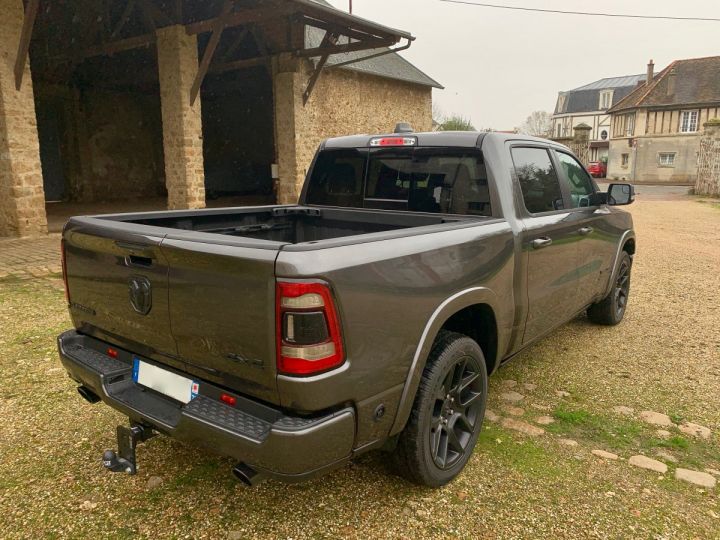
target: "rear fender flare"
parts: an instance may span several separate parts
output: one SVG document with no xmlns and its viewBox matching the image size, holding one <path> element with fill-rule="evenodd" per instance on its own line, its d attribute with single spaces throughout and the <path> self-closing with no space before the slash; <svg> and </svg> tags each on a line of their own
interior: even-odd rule
<svg viewBox="0 0 720 540">
<path fill-rule="evenodd" d="M 605 291 L 603 297 L 604 298 L 611 293 L 613 285 L 615 281 L 619 265 L 620 258 L 625 246 L 629 240 L 635 240 L 635 235 L 633 230 L 626 230 L 620 239 L 614 258 L 612 267 L 612 271 L 606 284 Z"/>
<path fill-rule="evenodd" d="M 425 326 L 411 364 L 404 386 L 394 423 L 390 431 L 390 436 L 397 434 L 403 429 L 408 420 L 420 380 L 433 344 L 441 328 L 450 317 L 459 311 L 467 307 L 478 304 L 487 304 L 492 308 L 497 318 L 499 300 L 496 294 L 488 288 L 482 287 L 473 287 L 459 292 L 448 298 L 438 306 L 430 317 Z M 486 359 L 488 372 L 492 372 L 497 358 Z M 500 325 L 498 320 L 498 329 Z"/>
</svg>

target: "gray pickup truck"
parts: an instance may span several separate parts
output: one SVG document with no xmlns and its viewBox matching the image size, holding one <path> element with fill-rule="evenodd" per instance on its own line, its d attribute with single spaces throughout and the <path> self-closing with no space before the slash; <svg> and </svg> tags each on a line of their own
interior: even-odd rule
<svg viewBox="0 0 720 540">
<path fill-rule="evenodd" d="M 288 481 L 303 480 L 336 467 L 371 449 L 391 450 L 402 474 L 416 483 L 439 487 L 452 479 L 465 467 L 478 437 L 484 416 L 489 374 L 522 349 L 584 311 L 594 323 L 619 324 L 626 310 L 635 239 L 630 215 L 614 207 L 631 203 L 635 192 L 629 184 L 614 184 L 603 194 L 568 148 L 544 139 L 495 133 L 399 133 L 382 136 L 353 136 L 327 140 L 317 152 L 297 205 L 252 207 L 76 217 L 66 223 L 62 243 L 67 300 L 74 327 L 57 338 L 61 360 L 87 402 L 103 401 L 129 417 L 129 426 L 118 426 L 118 450 L 105 452 L 103 463 L 112 471 L 136 472 L 135 445 L 158 433 L 201 445 L 239 461 L 232 472 L 250 486 L 266 475 Z"/>
</svg>

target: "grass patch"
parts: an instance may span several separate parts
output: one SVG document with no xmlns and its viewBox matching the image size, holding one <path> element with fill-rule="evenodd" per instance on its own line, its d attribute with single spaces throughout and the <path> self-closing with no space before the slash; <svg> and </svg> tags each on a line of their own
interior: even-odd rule
<svg viewBox="0 0 720 540">
<path fill-rule="evenodd" d="M 630 447 L 639 436 L 643 429 L 643 425 L 633 420 L 619 420 L 590 412 L 582 409 L 571 409 L 563 406 L 556 409 L 553 413 L 556 422 L 546 427 L 548 431 L 573 438 L 581 438 L 593 440 L 607 447 L 620 450 Z"/>
<path fill-rule="evenodd" d="M 687 439 L 679 435 L 675 435 L 666 440 L 658 440 L 657 446 L 668 448 L 677 449 L 681 449 L 683 450 L 689 448 L 690 444 Z"/>
<path fill-rule="evenodd" d="M 577 425 L 581 425 L 588 422 L 590 417 L 590 413 L 586 411 L 582 410 L 569 410 L 559 409 L 554 412 L 553 415 L 555 419 L 568 424 Z"/>
<path fill-rule="evenodd" d="M 489 454 L 492 458 L 506 467 L 527 476 L 539 478 L 554 478 L 562 475 L 562 471 L 553 455 L 545 448 L 535 440 L 523 438 L 519 440 L 510 432 L 493 425 L 487 425 L 482 431 L 477 443 L 475 451 Z"/>
<path fill-rule="evenodd" d="M 546 430 L 560 436 L 587 441 L 600 448 L 628 455 L 636 453 L 652 456 L 659 450 L 670 450 L 679 461 L 678 465 L 701 469 L 720 463 L 720 451 L 713 442 L 687 438 L 676 433 L 667 439 L 658 438 L 655 428 L 635 420 L 588 412 L 587 410 L 569 408 L 565 405 L 552 412 L 556 422 L 546 427 Z"/>
</svg>

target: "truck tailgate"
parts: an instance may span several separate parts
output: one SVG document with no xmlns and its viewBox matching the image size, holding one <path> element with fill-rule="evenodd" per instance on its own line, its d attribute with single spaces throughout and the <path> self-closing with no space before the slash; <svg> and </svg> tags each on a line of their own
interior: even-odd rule
<svg viewBox="0 0 720 540">
<path fill-rule="evenodd" d="M 179 355 L 185 361 L 188 372 L 241 393 L 273 403 L 278 403 L 276 379 L 275 352 L 275 280 L 274 267 L 280 244 L 273 248 L 246 247 L 169 238 L 163 240 L 161 248 L 169 267 L 169 296 L 171 329 L 176 341 Z"/>
<path fill-rule="evenodd" d="M 162 235 L 139 234 L 129 231 L 120 231 L 113 223 L 104 224 L 98 220 L 89 221 L 71 220 L 63 234 L 71 317 L 76 328 L 82 332 L 152 358 L 156 358 L 181 369 L 185 367 L 177 359 L 177 348 L 170 327 L 168 299 L 168 265 L 160 250 Z"/>
</svg>

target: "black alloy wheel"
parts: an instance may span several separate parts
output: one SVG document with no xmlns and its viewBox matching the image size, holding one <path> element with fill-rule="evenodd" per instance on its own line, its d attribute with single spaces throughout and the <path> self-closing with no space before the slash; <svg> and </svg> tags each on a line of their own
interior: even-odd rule
<svg viewBox="0 0 720 540">
<path fill-rule="evenodd" d="M 447 369 L 445 376 L 437 388 L 432 406 L 432 421 L 430 427 L 430 449 L 433 460 L 438 468 L 445 470 L 453 467 L 466 453 L 477 423 L 482 404 L 481 400 L 484 390 L 480 367 L 476 359 L 469 356 L 463 356 Z"/>
</svg>

